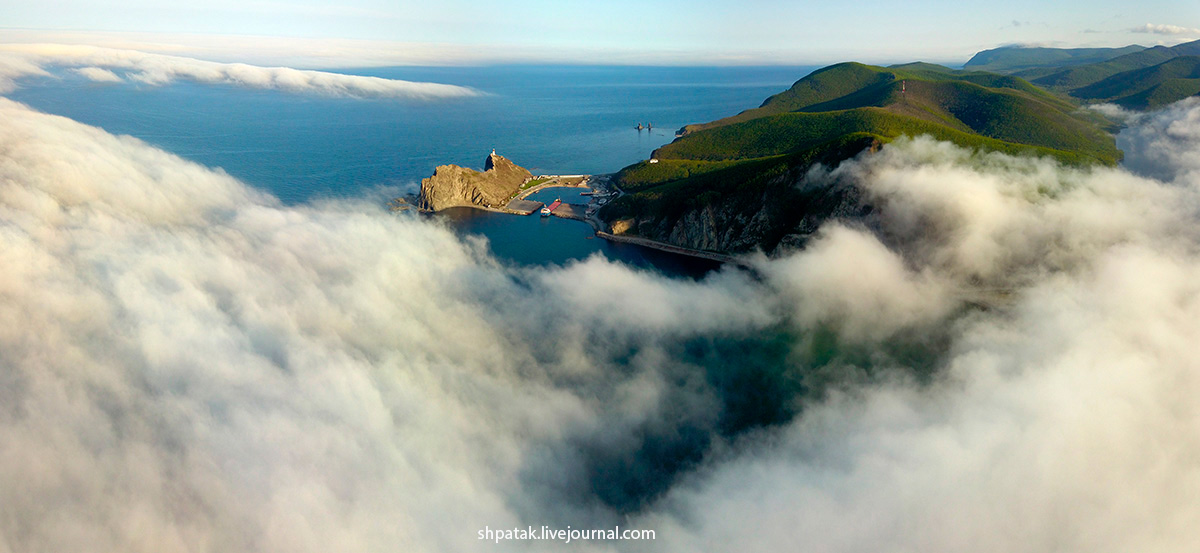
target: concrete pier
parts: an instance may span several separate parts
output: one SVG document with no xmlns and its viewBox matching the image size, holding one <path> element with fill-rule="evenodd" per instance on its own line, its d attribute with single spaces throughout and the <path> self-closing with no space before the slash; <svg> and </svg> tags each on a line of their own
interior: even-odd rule
<svg viewBox="0 0 1200 553">
<path fill-rule="evenodd" d="M 528 215 L 540 210 L 544 203 L 542 202 L 519 199 L 512 199 L 506 206 L 507 209 L 517 214 Z"/>
</svg>

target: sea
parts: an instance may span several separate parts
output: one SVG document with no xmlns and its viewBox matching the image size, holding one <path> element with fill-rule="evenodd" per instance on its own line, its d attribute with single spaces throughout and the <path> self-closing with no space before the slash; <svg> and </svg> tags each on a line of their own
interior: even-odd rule
<svg viewBox="0 0 1200 553">
<path fill-rule="evenodd" d="M 537 174 L 605 174 L 646 158 L 654 149 L 673 140 L 675 131 L 687 124 L 713 120 L 753 107 L 816 68 L 804 66 L 736 67 L 653 67 L 509 65 L 478 67 L 405 67 L 335 70 L 344 73 L 468 86 L 483 93 L 475 97 L 429 101 L 340 98 L 184 82 L 161 86 L 92 82 L 70 73 L 26 79 L 8 97 L 45 112 L 60 115 L 119 134 L 128 134 L 188 159 L 226 172 L 291 204 L 335 198 L 385 198 L 417 192 L 420 180 L 444 163 L 480 168 L 492 149 Z M 562 264 L 596 255 L 675 275 L 701 275 L 716 266 L 709 262 L 596 238 L 586 223 L 556 218 L 522 217 L 460 208 L 440 215 L 460 233 L 485 236 L 496 258 L 517 265 Z M 537 199 L 584 202 L 579 189 L 544 190 Z M 636 130 L 637 123 L 654 125 L 652 130 Z"/>
</svg>

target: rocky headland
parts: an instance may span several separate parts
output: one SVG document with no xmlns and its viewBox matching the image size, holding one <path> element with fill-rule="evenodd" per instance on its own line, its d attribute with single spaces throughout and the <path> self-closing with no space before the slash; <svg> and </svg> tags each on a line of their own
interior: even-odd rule
<svg viewBox="0 0 1200 553">
<path fill-rule="evenodd" d="M 439 165 L 432 176 L 422 180 L 418 201 L 418 208 L 428 211 L 437 211 L 452 207 L 479 207 L 502 208 L 519 190 L 521 185 L 532 178 L 532 174 L 524 168 L 517 165 L 508 159 L 493 152 L 485 160 L 483 172 L 455 165 Z"/>
</svg>

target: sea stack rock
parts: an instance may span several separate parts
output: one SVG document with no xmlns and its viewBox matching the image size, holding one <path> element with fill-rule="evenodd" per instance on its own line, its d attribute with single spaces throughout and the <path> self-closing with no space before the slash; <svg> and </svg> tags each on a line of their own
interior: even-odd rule
<svg viewBox="0 0 1200 553">
<path fill-rule="evenodd" d="M 458 206 L 485 206 L 502 207 L 519 189 L 522 184 L 532 177 L 532 173 L 494 152 L 485 159 L 483 172 L 454 165 L 439 165 L 432 176 L 423 180 L 417 206 L 422 210 L 435 211 Z"/>
</svg>

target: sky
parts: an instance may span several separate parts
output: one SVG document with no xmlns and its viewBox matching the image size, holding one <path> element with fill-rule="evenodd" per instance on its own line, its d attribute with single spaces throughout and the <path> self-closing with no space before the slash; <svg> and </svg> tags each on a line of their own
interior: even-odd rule
<svg viewBox="0 0 1200 553">
<path fill-rule="evenodd" d="M 569 2 L 538 0 L 497 1 L 449 0 L 437 3 L 387 0 L 351 0 L 339 2 L 256 0 L 127 0 L 116 2 L 95 0 L 3 1 L 0 42 L 67 42 L 114 46 L 135 46 L 148 51 L 183 50 L 221 60 L 231 59 L 233 51 L 310 66 L 514 62 L 669 64 L 804 64 L 854 60 L 874 62 L 928 61 L 962 63 L 979 50 L 1015 43 L 1069 47 L 1171 44 L 1200 38 L 1200 4 L 1178 0 L 1134 2 L 1113 0 L 1050 3 L 1030 0 L 905 2 L 866 0 L 852 4 L 750 0 L 735 3 L 712 0 Z"/>
</svg>

